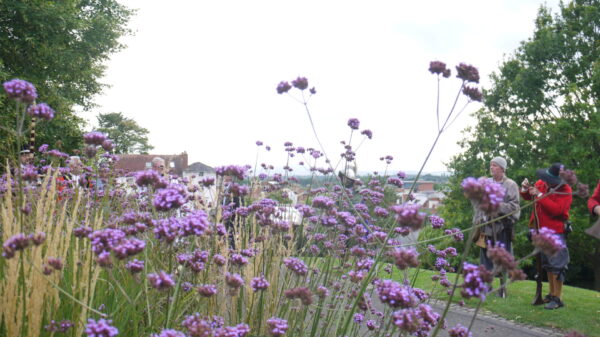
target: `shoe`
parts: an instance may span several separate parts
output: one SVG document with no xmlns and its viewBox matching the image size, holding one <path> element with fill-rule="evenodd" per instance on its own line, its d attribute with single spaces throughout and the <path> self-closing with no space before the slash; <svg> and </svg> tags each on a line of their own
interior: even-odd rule
<svg viewBox="0 0 600 337">
<path fill-rule="evenodd" d="M 547 294 L 543 299 L 544 304 L 545 303 L 549 303 L 552 299 L 553 296 L 551 294 Z"/>
<path fill-rule="evenodd" d="M 544 308 L 548 310 L 552 310 L 564 307 L 564 303 L 559 299 L 561 298 L 553 297 L 549 303 L 548 302 Z"/>
</svg>

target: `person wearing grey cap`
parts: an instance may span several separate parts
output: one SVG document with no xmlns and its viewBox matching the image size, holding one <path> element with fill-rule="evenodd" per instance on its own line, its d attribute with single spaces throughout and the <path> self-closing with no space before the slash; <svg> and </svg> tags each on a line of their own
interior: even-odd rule
<svg viewBox="0 0 600 337">
<path fill-rule="evenodd" d="M 495 246 L 502 245 L 507 251 L 512 253 L 512 249 L 513 227 L 520 217 L 519 188 L 517 184 L 511 179 L 506 176 L 507 162 L 503 157 L 495 157 L 490 162 L 490 173 L 494 181 L 502 185 L 505 191 L 503 202 L 499 206 L 498 212 L 495 216 L 490 217 L 479 211 L 475 212 L 474 221 L 477 224 L 482 223 L 501 216 L 508 215 L 507 217 L 486 225 L 480 228 L 480 237 L 477 245 L 481 247 L 480 252 L 480 263 L 490 270 L 494 269 L 494 265 L 487 253 L 487 245 Z M 506 271 L 504 271 L 501 280 L 501 287 L 498 293 L 498 296 L 505 298 L 507 293 L 505 288 L 507 277 Z"/>
</svg>

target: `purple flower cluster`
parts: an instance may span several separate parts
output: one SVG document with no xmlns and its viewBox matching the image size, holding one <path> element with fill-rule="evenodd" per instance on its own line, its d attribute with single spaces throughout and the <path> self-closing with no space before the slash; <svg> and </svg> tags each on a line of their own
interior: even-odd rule
<svg viewBox="0 0 600 337">
<path fill-rule="evenodd" d="M 40 104 L 31 105 L 27 110 L 28 114 L 32 116 L 49 120 L 53 119 L 55 111 L 47 104 L 45 103 L 38 103 Z"/>
<path fill-rule="evenodd" d="M 217 176 L 232 176 L 237 178 L 238 179 L 243 180 L 247 174 L 248 168 L 247 166 L 243 166 L 229 165 L 230 166 L 226 166 L 216 167 L 215 169 Z"/>
<path fill-rule="evenodd" d="M 429 218 L 429 220 L 432 226 L 432 228 L 437 229 L 438 229 L 444 226 L 445 222 L 446 221 L 442 218 L 436 215 L 431 215 Z"/>
<path fill-rule="evenodd" d="M 277 88 L 276 89 L 278 94 L 282 94 L 287 92 L 293 87 L 286 81 L 281 81 L 277 86 Z"/>
<path fill-rule="evenodd" d="M 545 227 L 541 227 L 538 232 L 532 231 L 532 242 L 535 248 L 540 251 L 545 255 L 552 256 L 565 247 L 564 243 L 559 236 L 555 234 L 553 230 Z"/>
<path fill-rule="evenodd" d="M 474 66 L 465 64 L 466 63 L 461 63 L 456 67 L 457 73 L 457 78 L 463 79 L 463 80 L 468 82 L 479 83 L 479 79 L 480 79 L 478 71 Z"/>
<path fill-rule="evenodd" d="M 239 274 L 235 274 L 227 273 L 225 277 L 225 283 L 230 287 L 235 289 L 240 288 L 243 284 L 244 286 L 244 281 L 242 277 Z"/>
<path fill-rule="evenodd" d="M 145 247 L 145 241 L 134 238 L 130 238 L 126 239 L 120 241 L 117 245 L 115 245 L 112 249 L 118 259 L 122 260 L 126 258 L 137 254 L 143 251 Z"/>
<path fill-rule="evenodd" d="M 162 179 L 161 175 L 157 172 L 153 170 L 143 170 L 145 171 L 140 171 L 136 172 L 134 177 L 136 185 L 141 186 L 152 186 L 156 187 L 160 185 Z"/>
<path fill-rule="evenodd" d="M 361 134 L 366 136 L 368 139 L 372 139 L 373 134 L 371 130 L 367 129 L 366 129 L 362 131 L 361 130 Z"/>
<path fill-rule="evenodd" d="M 465 327 L 460 324 L 457 324 L 457 325 L 450 329 L 448 329 L 448 333 L 450 337 L 472 337 L 472 335 L 470 331 Z"/>
<path fill-rule="evenodd" d="M 168 211 L 180 207 L 186 202 L 186 192 L 184 187 L 180 185 L 174 185 L 174 184 L 166 188 L 158 190 L 154 197 L 153 204 L 157 211 Z"/>
<path fill-rule="evenodd" d="M 438 313 L 434 312 L 431 307 L 425 304 L 422 304 L 415 308 L 409 308 L 394 312 L 393 315 L 393 323 L 401 330 L 407 332 L 412 335 L 424 337 L 428 335 L 430 330 L 437 324 L 441 317 Z"/>
<path fill-rule="evenodd" d="M 106 134 L 100 132 L 95 131 L 84 134 L 84 142 L 89 145 L 97 145 L 101 146 L 104 141 L 108 139 L 107 138 Z"/>
<path fill-rule="evenodd" d="M 308 268 L 304 262 L 297 258 L 289 257 L 284 259 L 284 263 L 288 269 L 292 270 L 295 274 L 300 275 L 306 275 L 308 272 Z"/>
<path fill-rule="evenodd" d="M 20 102 L 26 103 L 30 103 L 34 101 L 38 96 L 35 87 L 30 83 L 26 81 L 19 79 L 14 79 L 3 83 L 4 89 L 8 97 Z"/>
<path fill-rule="evenodd" d="M 404 183 L 400 178 L 396 177 L 391 177 L 387 179 L 387 183 L 389 184 L 400 188 L 403 187 Z"/>
<path fill-rule="evenodd" d="M 305 287 L 297 287 L 299 288 L 294 288 L 286 290 L 284 292 L 285 297 L 289 299 L 300 299 L 302 304 L 307 306 L 313 303 L 313 295 L 309 288 Z"/>
<path fill-rule="evenodd" d="M 479 209 L 489 214 L 494 213 L 498 208 L 504 197 L 505 191 L 501 184 L 495 182 L 491 179 L 483 177 L 476 179 L 472 177 L 467 177 L 461 184 L 465 196 L 478 205 Z"/>
<path fill-rule="evenodd" d="M 196 210 L 190 214 L 185 217 L 180 219 L 179 222 L 181 227 L 182 235 L 185 236 L 200 236 L 206 233 L 209 227 L 210 229 L 210 224 L 207 213 L 202 210 Z"/>
<path fill-rule="evenodd" d="M 44 327 L 45 330 L 50 332 L 54 332 L 65 333 L 74 325 L 71 321 L 67 320 L 59 321 L 61 322 L 56 322 L 55 320 L 51 320 L 49 324 Z"/>
<path fill-rule="evenodd" d="M 357 130 L 359 129 L 360 121 L 358 119 L 354 118 L 350 118 L 347 123 L 348 126 L 353 130 Z"/>
<path fill-rule="evenodd" d="M 418 229 L 423 224 L 426 214 L 420 211 L 419 213 L 420 205 L 416 204 L 405 204 L 399 205 L 394 205 L 389 208 L 395 215 L 396 222 L 402 225 L 410 227 L 414 229 Z"/>
<path fill-rule="evenodd" d="M 470 100 L 480 102 L 483 100 L 483 95 L 479 89 L 475 87 L 468 86 L 464 86 L 462 92 L 465 96 L 467 96 Z"/>
<path fill-rule="evenodd" d="M 448 78 L 451 74 L 451 70 L 446 68 L 446 64 L 444 62 L 438 61 L 431 61 L 430 64 L 429 71 L 433 74 L 443 75 L 443 77 Z"/>
<path fill-rule="evenodd" d="M 217 286 L 212 284 L 206 284 L 198 287 L 197 290 L 200 295 L 204 297 L 210 297 L 216 294 L 217 292 Z"/>
<path fill-rule="evenodd" d="M 85 331 L 88 337 L 112 337 L 116 336 L 119 332 L 117 328 L 111 325 L 113 321 L 109 320 L 101 319 L 97 321 L 92 319 L 88 319 L 88 322 L 86 326 Z"/>
<path fill-rule="evenodd" d="M 147 275 L 147 278 L 153 288 L 160 290 L 165 290 L 170 288 L 174 286 L 175 285 L 175 281 L 173 280 L 173 276 L 163 271 L 161 271 L 157 274 L 153 273 Z"/>
<path fill-rule="evenodd" d="M 267 329 L 270 336 L 277 337 L 283 336 L 286 332 L 288 328 L 287 320 L 275 317 L 271 317 L 271 318 L 267 320 Z"/>
<path fill-rule="evenodd" d="M 392 280 L 387 279 L 377 281 L 376 285 L 376 289 L 379 297 L 382 302 L 387 304 L 391 307 L 395 308 L 400 307 L 404 308 L 413 307 L 418 303 L 418 299 L 413 293 L 412 289 L 408 286 L 404 286 Z"/>
<path fill-rule="evenodd" d="M 463 289 L 460 294 L 465 298 L 477 297 L 485 301 L 486 294 L 491 290 L 490 285 L 493 280 L 493 276 L 483 265 L 477 266 L 464 262 L 463 273 L 464 282 L 461 286 Z"/>
<path fill-rule="evenodd" d="M 252 288 L 254 292 L 256 292 L 260 290 L 266 290 L 270 285 L 270 284 L 263 275 L 259 277 L 256 277 L 251 280 L 251 288 Z"/>
<path fill-rule="evenodd" d="M 130 261 L 124 266 L 133 274 L 138 273 L 142 271 L 143 271 L 145 263 L 143 261 L 135 259 L 134 259 Z"/>
<path fill-rule="evenodd" d="M 464 238 L 464 234 L 462 232 L 459 228 L 451 228 L 453 229 L 448 229 L 444 230 L 444 234 L 447 235 L 452 235 L 455 241 L 458 242 L 462 242 Z"/>
<path fill-rule="evenodd" d="M 26 248 L 30 245 L 30 237 L 22 233 L 20 233 L 11 237 L 3 243 L 3 251 L 2 256 L 8 259 L 14 257 L 15 253 L 20 250 L 24 250 Z"/>
<path fill-rule="evenodd" d="M 308 82 L 307 78 L 303 77 L 297 77 L 296 79 L 292 81 L 292 86 L 300 90 L 304 90 L 308 88 Z"/>
<path fill-rule="evenodd" d="M 328 197 L 324 196 L 316 196 L 312 201 L 312 206 L 316 208 L 324 209 L 328 209 L 332 208 L 335 204 L 335 201 Z"/>
<path fill-rule="evenodd" d="M 410 267 L 417 267 L 419 264 L 418 256 L 419 256 L 418 252 L 412 248 L 395 248 L 394 250 L 388 253 L 394 259 L 394 263 L 400 270 L 404 270 Z"/>
</svg>

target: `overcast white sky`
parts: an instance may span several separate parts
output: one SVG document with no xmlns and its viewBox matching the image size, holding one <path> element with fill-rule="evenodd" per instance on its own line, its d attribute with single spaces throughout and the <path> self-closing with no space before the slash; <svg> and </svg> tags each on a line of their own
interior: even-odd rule
<svg viewBox="0 0 600 337">
<path fill-rule="evenodd" d="M 110 59 L 103 82 L 112 86 L 96 99 L 99 107 L 83 115 L 94 125 L 97 113 L 122 112 L 150 131 L 150 141 L 156 154 L 188 153 L 190 163 L 197 161 L 213 166 L 233 164 L 254 164 L 256 156 L 255 141 L 260 140 L 272 147 L 271 153 L 261 152 L 259 161 L 281 167 L 285 164 L 284 142 L 289 141 L 304 147 L 318 147 L 302 106 L 286 95 L 278 95 L 274 89 L 280 81 L 305 76 L 318 91 L 309 104 L 317 130 L 332 161 L 336 162 L 342 150 L 340 140 L 348 140 L 350 130 L 346 124 L 349 118 L 359 118 L 362 128 L 373 130 L 374 138 L 364 143 L 358 152 L 359 171 L 385 170 L 380 157 L 390 154 L 395 158 L 389 170 L 417 171 L 437 133 L 435 117 L 436 79 L 427 71 L 430 60 L 440 60 L 452 67 L 453 77 L 442 82 L 441 114 L 446 115 L 460 84 L 453 66 L 462 61 L 479 68 L 483 88 L 489 86 L 488 75 L 497 69 L 501 61 L 532 34 L 538 7 L 545 2 L 557 11 L 559 0 L 445 1 L 284 1 L 191 1 L 123 0 L 124 5 L 138 9 L 129 26 L 137 33 L 122 40 L 128 47 Z M 473 123 L 466 111 L 442 137 L 424 171 L 445 171 L 445 163 L 460 150 L 456 144 L 461 137 L 461 130 Z M 478 104 L 471 104 L 468 112 L 478 108 Z"/>
</svg>

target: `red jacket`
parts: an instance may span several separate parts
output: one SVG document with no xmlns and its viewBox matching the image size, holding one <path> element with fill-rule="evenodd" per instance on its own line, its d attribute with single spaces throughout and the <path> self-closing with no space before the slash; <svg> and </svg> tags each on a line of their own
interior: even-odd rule
<svg viewBox="0 0 600 337">
<path fill-rule="evenodd" d="M 572 190 L 570 186 L 565 184 L 555 191 L 563 194 L 552 193 L 535 203 L 535 209 L 538 215 L 540 228 L 547 228 L 551 229 L 556 233 L 564 233 L 564 221 L 569 220 L 569 211 L 572 201 Z M 542 180 L 538 180 L 535 184 L 535 186 L 541 193 L 545 194 L 548 190 L 547 186 Z M 527 191 L 523 192 L 522 189 L 520 193 L 524 200 L 533 200 L 534 197 L 530 195 Z M 533 225 L 535 220 L 533 211 L 530 218 L 530 224 Z"/>
<path fill-rule="evenodd" d="M 594 209 L 596 206 L 600 206 L 600 182 L 599 180 L 598 184 L 595 189 L 593 194 L 588 200 L 588 208 L 590 212 L 590 213 L 594 214 Z"/>
</svg>

